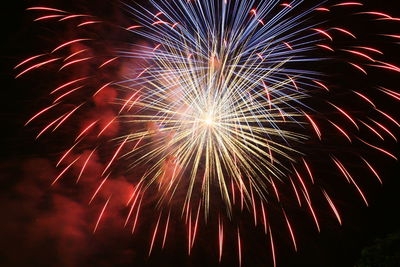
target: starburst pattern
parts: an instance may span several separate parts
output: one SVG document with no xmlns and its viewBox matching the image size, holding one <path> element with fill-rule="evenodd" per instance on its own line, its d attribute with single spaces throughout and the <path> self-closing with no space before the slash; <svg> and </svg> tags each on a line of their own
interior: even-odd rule
<svg viewBox="0 0 400 267">
<path fill-rule="evenodd" d="M 188 249 L 189 253 L 195 241 L 201 210 L 207 220 L 213 202 L 223 203 L 216 212 L 218 216 L 218 244 L 220 261 L 223 249 L 224 225 L 222 215 L 237 216 L 235 206 L 246 207 L 253 215 L 255 225 L 261 220 L 271 246 L 273 260 L 275 264 L 274 240 L 266 210 L 271 203 L 279 203 L 282 218 L 295 249 L 297 244 L 290 217 L 285 206 L 290 201 L 307 208 L 319 232 L 320 227 L 310 188 L 319 187 L 320 195 L 341 225 L 342 219 L 328 190 L 314 178 L 306 143 L 311 143 L 322 151 L 332 144 L 344 146 L 337 138 L 347 141 L 346 148 L 357 143 L 397 160 L 395 155 L 381 146 L 388 136 L 397 142 L 396 136 L 382 120 L 395 126 L 400 124 L 368 96 L 380 91 L 399 101 L 399 93 L 381 86 L 373 85 L 374 92 L 350 90 L 337 78 L 334 85 L 323 68 L 334 62 L 347 71 L 353 71 L 355 77 L 368 77 L 368 73 L 374 69 L 400 72 L 399 67 L 385 61 L 383 52 L 377 48 L 370 47 L 356 34 L 346 28 L 329 25 L 323 15 L 344 9 L 355 10 L 354 16 L 369 16 L 380 22 L 395 22 L 399 19 L 380 12 L 360 11 L 364 4 L 357 2 L 345 2 L 326 5 L 306 6 L 302 0 L 288 3 L 220 0 L 192 1 L 150 1 L 153 8 L 147 9 L 138 5 L 124 5 L 136 22 L 122 29 L 149 42 L 145 45 L 137 43 L 128 49 L 123 48 L 101 60 L 90 53 L 88 48 L 79 48 L 65 53 L 66 48 L 96 42 L 87 36 L 62 43 L 50 52 L 34 56 L 17 65 L 16 69 L 26 67 L 17 74 L 17 78 L 43 66 L 59 64 L 59 71 L 94 61 L 97 66 L 94 76 L 111 65 L 129 66 L 130 74 L 117 75 L 93 91 L 88 85 L 93 76 L 75 77 L 52 90 L 53 102 L 30 119 L 28 123 L 48 112 L 56 110 L 68 99 L 80 99 L 71 97 L 85 89 L 89 100 L 109 87 L 119 88 L 122 93 L 111 100 L 118 106 L 118 111 L 110 121 L 102 122 L 100 118 L 89 123 L 78 133 L 70 149 L 62 156 L 57 165 L 66 165 L 52 183 L 57 183 L 71 167 L 82 159 L 78 157 L 66 163 L 66 158 L 91 136 L 99 137 L 108 131 L 111 124 L 117 121 L 123 123 L 126 130 L 113 139 L 117 147 L 102 171 L 102 181 L 90 200 L 91 203 L 109 178 L 116 162 L 123 157 L 139 178 L 133 179 L 134 190 L 128 202 L 130 209 L 125 225 L 133 218 L 134 231 L 143 198 L 151 188 L 157 188 L 159 214 L 150 245 L 151 254 L 160 226 L 164 222 L 163 248 L 165 243 L 171 215 L 172 202 L 178 202 L 188 228 Z M 53 8 L 35 7 L 29 9 L 43 14 L 36 21 L 57 19 L 61 22 L 74 22 L 78 28 L 95 26 L 106 22 L 84 14 L 73 14 Z M 325 162 L 353 186 L 367 206 L 367 198 L 357 180 L 337 153 L 328 153 Z M 79 102 L 71 109 L 47 124 L 37 136 L 58 129 L 85 107 L 88 102 Z M 356 101 L 367 105 L 373 116 L 353 112 L 330 96 L 343 94 L 344 89 Z M 357 155 L 363 165 L 382 183 L 381 177 L 366 156 Z M 100 139 L 82 165 L 78 181 L 84 173 L 85 166 L 103 143 Z M 281 186 L 292 191 L 292 201 L 282 200 Z M 239 262 L 242 261 L 242 243 L 238 226 L 237 239 Z M 96 230 L 112 196 L 105 203 L 95 226 Z M 384 38 L 399 39 L 397 34 L 384 34 Z M 346 42 L 336 41 L 336 37 L 346 38 Z M 141 62 L 130 67 L 129 61 Z M 336 133 L 325 134 L 323 130 Z"/>
</svg>

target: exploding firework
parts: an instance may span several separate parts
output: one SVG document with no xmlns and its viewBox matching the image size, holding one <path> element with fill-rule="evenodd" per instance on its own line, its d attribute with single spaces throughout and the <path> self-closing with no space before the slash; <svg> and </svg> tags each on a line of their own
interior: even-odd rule
<svg viewBox="0 0 400 267">
<path fill-rule="evenodd" d="M 365 148 L 397 160 L 396 156 L 384 147 L 391 145 L 389 139 L 397 140 L 391 128 L 400 126 L 373 98 L 380 93 L 400 101 L 400 94 L 376 82 L 371 86 L 370 72 L 400 72 L 400 68 L 385 60 L 384 52 L 367 44 L 367 37 L 346 27 L 334 25 L 336 13 L 372 23 L 396 23 L 399 19 L 380 12 L 366 11 L 360 2 L 339 2 L 308 6 L 302 0 L 285 3 L 267 0 L 258 2 L 244 0 L 166 1 L 150 1 L 152 8 L 146 8 L 139 5 L 123 5 L 135 23 L 117 26 L 87 14 L 75 14 L 54 8 L 34 7 L 28 9 L 39 16 L 34 21 L 55 21 L 73 28 L 79 36 L 57 45 L 50 51 L 28 58 L 16 66 L 17 78 L 28 75 L 36 69 L 52 66 L 60 76 L 69 78 L 51 90 L 52 103 L 33 116 L 27 123 L 44 122 L 36 137 L 65 128 L 74 135 L 71 145 L 56 163 L 63 168 L 51 184 L 59 183 L 68 171 L 79 165 L 77 182 L 84 178 L 86 168 L 95 155 L 102 157 L 104 164 L 98 186 L 90 198 L 90 203 L 96 200 L 103 187 L 115 172 L 135 173 L 130 180 L 133 186 L 131 195 L 126 202 L 127 209 L 125 226 L 130 224 L 134 233 L 143 205 L 158 212 L 149 247 L 149 255 L 159 238 L 163 248 L 166 243 L 171 217 L 181 218 L 187 232 L 188 254 L 192 249 L 201 226 L 206 228 L 211 220 L 216 221 L 216 241 L 221 262 L 228 223 L 238 223 L 234 228 L 239 265 L 242 261 L 241 218 L 251 213 L 255 224 L 262 225 L 271 248 L 272 260 L 276 264 L 273 221 L 280 216 L 296 251 L 297 243 L 290 211 L 295 204 L 304 208 L 320 232 L 320 225 L 315 202 L 323 202 L 340 224 L 342 220 L 331 190 L 321 170 L 330 169 L 334 178 L 342 176 L 368 206 L 367 196 L 346 162 L 358 160 L 358 168 L 365 168 L 382 183 L 381 179 Z M 101 27 L 109 27 L 127 37 L 119 42 L 103 39 L 95 34 Z M 90 113 L 90 120 L 76 132 L 71 130 L 73 118 L 80 118 L 82 113 Z M 94 227 L 97 231 L 113 197 L 111 194 L 104 202 Z M 99 110 L 112 105 L 110 114 L 90 112 L 93 105 Z M 398 40 L 396 33 L 384 33 L 381 38 Z M 366 84 L 365 89 L 353 90 L 353 84 Z M 349 72 L 353 73 L 351 81 L 346 81 Z M 338 69 L 337 73 L 328 73 L 328 69 Z M 121 45 L 131 39 L 131 45 Z M 351 159 L 348 150 L 354 155 Z M 87 71 L 69 71 L 83 69 Z"/>
</svg>

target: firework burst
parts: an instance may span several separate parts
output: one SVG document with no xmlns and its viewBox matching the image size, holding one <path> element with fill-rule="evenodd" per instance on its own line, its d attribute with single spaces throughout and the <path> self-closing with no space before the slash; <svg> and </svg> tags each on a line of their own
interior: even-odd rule
<svg viewBox="0 0 400 267">
<path fill-rule="evenodd" d="M 134 232 L 141 208 L 154 191 L 157 197 L 153 208 L 159 212 L 150 242 L 149 255 L 154 248 L 158 237 L 165 246 L 171 216 L 181 216 L 187 228 L 189 254 L 195 242 L 200 222 L 217 221 L 217 243 L 221 262 L 227 221 L 240 219 L 247 210 L 253 215 L 255 225 L 261 224 L 270 243 L 272 260 L 276 264 L 273 226 L 267 217 L 281 217 L 296 251 L 297 244 L 293 222 L 287 208 L 296 205 L 306 208 L 319 232 L 320 225 L 314 201 L 323 201 L 341 225 L 342 219 L 331 192 L 322 178 L 315 175 L 315 168 L 327 168 L 341 175 L 353 187 L 364 203 L 368 205 L 367 197 L 345 161 L 347 148 L 356 150 L 360 164 L 381 182 L 381 178 L 371 162 L 361 151 L 368 148 L 396 160 L 396 156 L 385 148 L 389 143 L 386 139 L 397 140 L 391 128 L 400 124 L 369 97 L 380 93 L 400 101 L 400 94 L 377 83 L 364 90 L 352 90 L 338 76 L 333 79 L 325 69 L 339 65 L 342 72 L 354 72 L 353 79 L 369 79 L 368 73 L 382 70 L 398 73 L 400 68 L 384 60 L 384 51 L 366 44 L 362 37 L 347 28 L 331 25 L 330 14 L 344 11 L 355 17 L 365 16 L 381 23 L 396 23 L 399 19 L 380 12 L 365 11 L 362 2 L 337 2 L 307 7 L 303 0 L 284 3 L 276 1 L 234 1 L 228 0 L 180 1 L 150 1 L 152 8 L 145 8 L 139 5 L 123 5 L 135 22 L 130 25 L 116 26 L 86 14 L 74 14 L 54 8 L 36 7 L 28 9 L 40 15 L 35 21 L 55 20 L 72 25 L 84 35 L 57 45 L 53 50 L 29 58 L 16 66 L 18 78 L 45 66 L 57 66 L 59 73 L 82 66 L 93 68 L 90 74 L 71 78 L 51 90 L 52 103 L 33 116 L 26 124 L 49 114 L 56 114 L 38 133 L 37 137 L 67 126 L 72 117 L 90 109 L 90 104 L 101 96 L 114 108 L 114 114 L 106 118 L 94 116 L 72 139 L 72 144 L 56 164 L 63 167 L 51 184 L 57 184 L 72 167 L 82 161 L 77 181 L 84 176 L 86 166 L 101 149 L 111 145 L 103 139 L 108 136 L 114 145 L 112 154 L 105 161 L 99 185 L 89 199 L 92 203 L 114 172 L 122 168 L 119 162 L 136 175 L 129 181 L 135 186 L 127 203 L 128 209 L 125 226 L 131 223 Z M 107 42 L 91 37 L 102 24 L 135 37 L 136 43 L 127 48 L 114 46 L 112 52 L 99 48 Z M 242 261 L 241 230 L 239 226 L 235 230 L 239 265 Z M 352 109 L 338 97 L 343 95 L 362 106 L 363 112 Z M 106 198 L 93 230 L 98 229 L 111 199 Z M 89 146 L 94 146 L 85 158 L 69 158 L 73 151 L 81 151 Z M 312 151 L 327 155 L 316 167 Z M 396 33 L 386 33 L 381 37 L 398 40 Z M 104 94 L 108 88 L 118 88 L 118 94 Z M 117 134 L 111 125 L 122 124 Z M 109 70 L 111 66 L 125 71 Z M 269 206 L 279 207 L 269 212 Z"/>
</svg>

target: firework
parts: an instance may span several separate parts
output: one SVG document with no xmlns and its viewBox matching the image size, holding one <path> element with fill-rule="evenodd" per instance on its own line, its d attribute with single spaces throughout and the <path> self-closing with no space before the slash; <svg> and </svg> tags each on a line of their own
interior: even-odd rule
<svg viewBox="0 0 400 267">
<path fill-rule="evenodd" d="M 71 145 L 58 161 L 57 166 L 64 166 L 51 184 L 57 184 L 73 166 L 82 162 L 77 181 L 84 177 L 86 166 L 98 152 L 114 143 L 113 152 L 105 161 L 99 185 L 90 197 L 91 204 L 113 173 L 124 169 L 135 174 L 131 181 L 134 188 L 127 203 L 128 209 L 125 226 L 130 224 L 135 231 L 140 212 L 147 199 L 156 197 L 154 208 L 158 213 L 149 246 L 149 255 L 159 238 L 163 248 L 167 239 L 171 216 L 181 216 L 187 229 L 188 253 L 193 249 L 200 224 L 206 228 L 209 220 L 217 220 L 217 242 L 221 262 L 227 221 L 238 221 L 247 211 L 252 214 L 255 225 L 261 224 L 269 241 L 274 266 L 276 262 L 273 228 L 269 217 L 280 217 L 295 250 L 298 246 L 289 207 L 296 205 L 305 208 L 319 232 L 321 227 L 314 202 L 323 202 L 340 224 L 342 220 L 327 182 L 316 174 L 324 173 L 315 169 L 329 169 L 350 184 L 367 206 L 367 196 L 346 162 L 348 148 L 355 152 L 360 168 L 366 168 L 382 183 L 381 178 L 368 156 L 361 153 L 367 148 L 397 160 L 395 154 L 384 148 L 391 145 L 387 138 L 398 141 L 392 127 L 400 127 L 399 122 L 372 100 L 379 92 L 399 101 L 400 94 L 380 84 L 368 82 L 368 88 L 353 90 L 343 79 L 346 75 L 332 78 L 326 69 L 338 66 L 342 72 L 353 72 L 352 79 L 369 79 L 368 73 L 381 70 L 398 73 L 400 68 L 386 61 L 382 50 L 367 45 L 365 38 L 347 28 L 332 25 L 335 12 L 347 12 L 348 16 L 382 23 L 395 22 L 399 19 L 380 12 L 365 11 L 363 4 L 358 2 L 332 2 L 308 7 L 303 1 L 281 2 L 265 0 L 261 2 L 224 0 L 190 1 L 150 1 L 152 8 L 148 9 L 138 5 L 123 5 L 135 23 L 116 26 L 86 14 L 74 14 L 54 8 L 34 7 L 28 10 L 40 15 L 35 21 L 56 21 L 73 26 L 82 36 L 63 42 L 50 51 L 28 58 L 16 66 L 18 78 L 43 67 L 56 67 L 60 74 L 67 70 L 84 66 L 90 68 L 89 74 L 72 77 L 51 90 L 52 102 L 27 121 L 28 125 L 44 116 L 52 118 L 38 132 L 37 137 L 64 127 L 71 127 L 70 121 L 81 113 L 89 111 L 91 103 L 101 96 L 113 107 L 112 117 L 95 116 L 74 135 Z M 128 46 L 115 46 L 111 51 L 101 48 L 107 41 L 93 37 L 100 24 L 115 28 L 136 41 Z M 244 242 L 241 238 L 241 227 L 233 229 L 236 236 L 238 259 L 241 265 Z M 94 229 L 98 229 L 112 196 L 105 199 Z M 70 157 L 89 146 L 93 146 L 87 156 Z M 358 110 L 343 102 L 343 95 L 357 105 Z M 398 40 L 396 33 L 384 33 L 383 38 Z M 119 89 L 115 94 L 104 93 L 109 88 Z M 325 160 L 316 159 L 312 154 L 325 155 Z M 117 123 L 121 125 L 117 134 L 112 126 Z"/>
</svg>

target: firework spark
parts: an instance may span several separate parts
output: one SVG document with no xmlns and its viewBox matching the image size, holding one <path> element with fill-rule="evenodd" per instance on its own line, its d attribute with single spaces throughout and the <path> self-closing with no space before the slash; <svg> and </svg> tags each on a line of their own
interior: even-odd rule
<svg viewBox="0 0 400 267">
<path fill-rule="evenodd" d="M 136 5 L 124 5 L 135 23 L 116 27 L 121 31 L 147 43 L 136 42 L 128 48 L 121 47 L 95 54 L 105 42 L 89 35 L 64 41 L 50 51 L 33 56 L 18 64 L 16 78 L 25 76 L 37 69 L 54 66 L 60 75 L 73 68 L 85 66 L 95 69 L 92 73 L 73 77 L 51 90 L 52 102 L 28 120 L 27 125 L 49 113 L 54 116 L 40 131 L 36 138 L 70 124 L 71 118 L 88 109 L 93 101 L 101 106 L 101 96 L 108 101 L 105 105 L 117 106 L 117 111 L 105 120 L 100 116 L 93 118 L 75 133 L 71 145 L 57 163 L 64 168 L 51 184 L 58 183 L 73 165 L 83 160 L 77 181 L 83 178 L 86 167 L 93 155 L 109 144 L 103 137 L 110 137 L 115 145 L 112 153 L 106 160 L 99 185 L 90 199 L 90 204 L 119 167 L 117 163 L 123 160 L 126 169 L 135 172 L 134 189 L 127 205 L 129 209 L 124 226 L 131 222 L 133 232 L 146 197 L 156 190 L 157 200 L 153 208 L 159 212 L 152 232 L 148 254 L 154 250 L 159 236 L 164 249 L 172 216 L 181 216 L 188 233 L 188 255 L 192 249 L 202 221 L 218 220 L 217 239 L 219 261 L 222 260 L 225 236 L 227 231 L 225 220 L 239 220 L 244 212 L 251 212 L 255 225 L 261 223 L 271 247 L 271 257 L 276 265 L 275 241 L 269 217 L 281 217 L 295 251 L 298 247 L 294 224 L 287 207 L 296 203 L 310 214 L 318 231 L 321 227 L 314 201 L 324 201 L 334 217 L 342 224 L 339 208 L 334 202 L 333 192 L 324 186 L 323 178 L 317 176 L 309 146 L 321 151 L 328 151 L 324 165 L 345 179 L 368 205 L 367 197 L 359 181 L 351 172 L 337 145 L 359 151 L 359 147 L 370 148 L 397 161 L 395 154 L 386 149 L 388 136 L 398 141 L 391 127 L 400 125 L 396 119 L 380 109 L 380 103 L 372 100 L 378 92 L 398 101 L 400 93 L 377 84 L 365 90 L 352 90 L 338 78 L 332 80 L 324 67 L 339 63 L 343 72 L 354 71 L 354 79 L 369 77 L 369 73 L 378 70 L 399 72 L 399 67 L 386 61 L 382 50 L 368 45 L 358 33 L 341 25 L 330 25 L 335 21 L 326 18 L 337 10 L 349 12 L 349 16 L 367 16 L 380 23 L 399 19 L 377 11 L 365 11 L 362 2 L 333 2 L 329 4 L 310 6 L 299 0 L 287 3 L 265 0 L 257 4 L 248 0 L 166 1 L 151 1 L 152 10 Z M 28 9 L 38 15 L 35 21 L 56 21 L 94 32 L 106 21 L 84 14 L 75 14 L 49 7 L 34 7 Z M 354 101 L 369 104 L 364 112 L 356 112 L 331 95 L 344 95 Z M 239 266 L 243 260 L 244 243 L 239 225 L 232 230 L 236 234 Z M 356 157 L 382 183 L 378 172 L 361 152 Z M 94 232 L 99 228 L 112 196 L 108 196 L 94 227 Z M 94 145 L 86 158 L 77 157 L 70 159 L 73 151 L 77 152 L 90 145 Z M 129 71 L 100 75 L 116 66 Z M 117 122 L 123 125 L 118 133 L 107 134 Z M 386 38 L 399 38 L 395 33 L 384 33 Z M 110 87 L 118 89 L 119 93 L 107 93 Z M 267 210 L 272 205 L 279 206 L 278 210 Z"/>
</svg>

